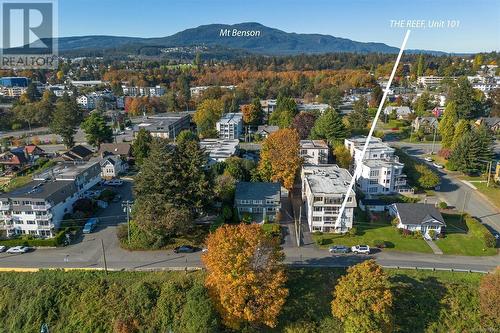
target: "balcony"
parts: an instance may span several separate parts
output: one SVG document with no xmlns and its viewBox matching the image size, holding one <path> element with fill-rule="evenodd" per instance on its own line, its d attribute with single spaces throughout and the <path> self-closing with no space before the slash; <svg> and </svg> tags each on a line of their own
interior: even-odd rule
<svg viewBox="0 0 500 333">
<path fill-rule="evenodd" d="M 44 220 L 49 220 L 54 216 L 51 214 L 47 214 L 45 215 L 36 215 L 36 220 L 41 220 L 46 221 Z"/>
<path fill-rule="evenodd" d="M 49 204 L 45 204 L 47 205 L 32 205 L 32 209 L 35 211 L 43 211 L 47 210 L 51 208 L 51 205 Z"/>
<path fill-rule="evenodd" d="M 9 204 L 3 204 L 1 205 L 0 206 L 0 211 L 7 211 L 11 209 L 11 205 Z"/>
</svg>

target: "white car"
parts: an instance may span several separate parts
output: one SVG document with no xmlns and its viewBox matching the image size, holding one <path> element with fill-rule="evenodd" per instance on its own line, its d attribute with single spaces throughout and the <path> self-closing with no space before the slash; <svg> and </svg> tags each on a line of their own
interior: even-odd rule
<svg viewBox="0 0 500 333">
<path fill-rule="evenodd" d="M 444 168 L 443 165 L 441 165 L 437 163 L 433 163 L 433 166 L 439 169 L 443 169 Z"/>
<path fill-rule="evenodd" d="M 5 246 L 0 246 L 0 253 L 6 251 L 7 247 Z"/>
<path fill-rule="evenodd" d="M 353 253 L 360 254 L 369 254 L 370 252 L 370 247 L 367 245 L 355 245 L 357 246 L 352 246 L 351 250 Z"/>
<path fill-rule="evenodd" d="M 10 253 L 25 253 L 32 249 L 31 248 L 24 246 L 15 246 L 10 248 L 5 252 Z"/>
<path fill-rule="evenodd" d="M 433 162 L 433 159 L 430 157 L 425 157 L 424 160 L 428 162 Z"/>
</svg>

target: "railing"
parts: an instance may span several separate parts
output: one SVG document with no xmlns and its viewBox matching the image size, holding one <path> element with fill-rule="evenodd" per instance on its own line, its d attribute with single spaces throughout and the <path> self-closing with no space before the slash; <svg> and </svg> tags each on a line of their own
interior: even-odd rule
<svg viewBox="0 0 500 333">
<path fill-rule="evenodd" d="M 36 220 L 50 220 L 53 216 L 52 214 L 49 214 L 45 215 L 36 215 Z"/>
<path fill-rule="evenodd" d="M 32 205 L 32 209 L 36 211 L 46 210 L 51 208 L 51 205 L 47 204 L 45 205 Z"/>
</svg>

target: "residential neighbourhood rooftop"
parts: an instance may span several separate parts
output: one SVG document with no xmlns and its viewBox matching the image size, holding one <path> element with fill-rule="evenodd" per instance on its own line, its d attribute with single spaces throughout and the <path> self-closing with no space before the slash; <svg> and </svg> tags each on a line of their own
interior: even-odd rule
<svg viewBox="0 0 500 333">
<path fill-rule="evenodd" d="M 278 200 L 280 195 L 281 189 L 281 184 L 273 182 L 238 182 L 236 185 L 235 196 L 235 200 L 261 200 L 264 198 L 271 200 Z"/>
<path fill-rule="evenodd" d="M 436 220 L 444 224 L 445 224 L 444 218 L 437 208 L 433 204 L 417 203 L 396 203 L 392 205 L 397 209 L 397 211 L 403 224 L 413 224 L 417 225 L 422 224 L 431 220 Z"/>
<path fill-rule="evenodd" d="M 328 193 L 326 194 L 336 193 L 343 194 L 347 193 L 347 190 L 352 177 L 348 170 L 341 168 L 337 165 L 324 165 L 320 166 L 308 165 L 303 166 L 303 172 L 305 175 L 311 189 L 315 194 Z"/>
</svg>

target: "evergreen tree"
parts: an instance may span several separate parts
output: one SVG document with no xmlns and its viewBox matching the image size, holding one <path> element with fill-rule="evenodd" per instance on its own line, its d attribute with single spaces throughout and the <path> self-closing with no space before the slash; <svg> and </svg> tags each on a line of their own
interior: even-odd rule
<svg viewBox="0 0 500 333">
<path fill-rule="evenodd" d="M 423 54 L 420 54 L 418 59 L 417 70 L 417 76 L 421 76 L 423 75 L 425 70 L 424 65 L 424 58 Z"/>
<path fill-rule="evenodd" d="M 311 139 L 323 139 L 327 140 L 330 145 L 341 142 L 346 138 L 348 134 L 344 124 L 340 115 L 332 108 L 328 108 L 316 121 L 314 126 L 311 131 Z"/>
<path fill-rule="evenodd" d="M 97 112 L 93 112 L 84 121 L 81 126 L 84 132 L 86 137 L 87 143 L 98 148 L 101 143 L 107 142 L 111 142 L 113 138 L 112 128 L 108 126 L 103 116 Z"/>
<path fill-rule="evenodd" d="M 442 142 L 441 143 L 443 148 L 451 148 L 453 145 L 454 136 L 455 130 L 455 126 L 458 121 L 458 115 L 456 110 L 456 106 L 454 102 L 450 102 L 446 107 L 442 119 L 439 123 L 438 128 L 442 138 Z"/>
<path fill-rule="evenodd" d="M 62 98 L 57 101 L 55 111 L 53 115 L 53 119 L 50 125 L 52 132 L 61 136 L 65 145 L 69 148 L 74 147 L 74 134 L 76 133 L 76 129 L 81 120 L 81 116 L 80 111 L 75 99 L 70 97 L 65 93 Z"/>
<path fill-rule="evenodd" d="M 142 127 L 138 132 L 136 137 L 132 145 L 132 153 L 135 159 L 135 163 L 139 166 L 143 163 L 144 159 L 148 157 L 151 143 L 152 139 L 151 133 Z"/>
<path fill-rule="evenodd" d="M 467 120 L 461 119 L 455 125 L 453 141 L 451 147 L 453 149 L 455 149 L 461 138 L 461 137 L 471 130 L 471 125 L 469 121 Z"/>
<path fill-rule="evenodd" d="M 368 124 L 370 120 L 370 116 L 368 112 L 367 102 L 366 98 L 363 96 L 354 103 L 353 110 L 348 116 L 349 125 L 351 129 L 365 129 Z"/>
<path fill-rule="evenodd" d="M 485 170 L 487 162 L 491 161 L 494 155 L 493 146 L 494 139 L 489 130 L 484 125 L 471 130 L 460 136 L 460 139 L 456 145 L 450 158 L 450 163 L 458 170 L 468 174 L 478 173 Z"/>
<path fill-rule="evenodd" d="M 450 101 L 455 103 L 458 116 L 459 119 L 471 119 L 479 115 L 481 109 L 481 105 L 477 99 L 476 94 L 469 80 L 465 77 L 462 77 L 457 80 L 456 85 L 452 89 L 450 93 Z"/>
<path fill-rule="evenodd" d="M 280 95 L 277 100 L 276 109 L 271 115 L 269 120 L 269 124 L 278 126 L 281 128 L 287 128 L 291 125 L 293 120 L 297 113 L 297 106 L 294 99 L 289 97 L 285 97 Z"/>
</svg>

